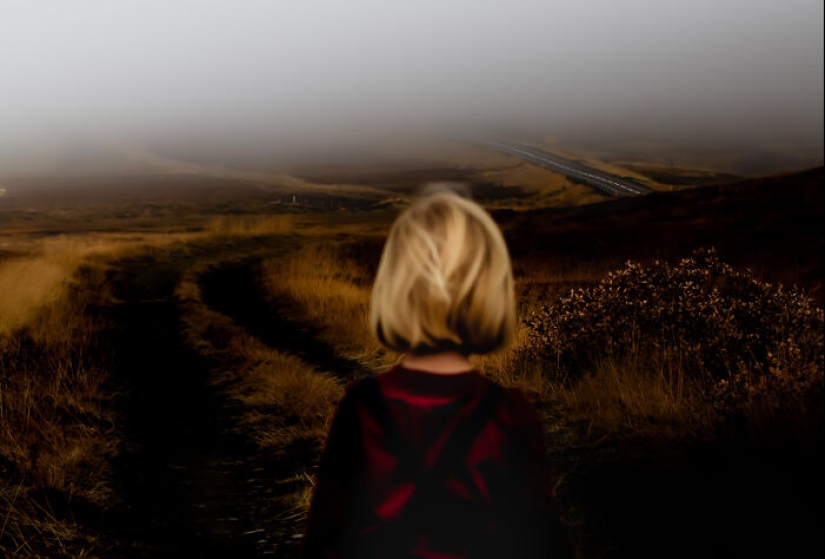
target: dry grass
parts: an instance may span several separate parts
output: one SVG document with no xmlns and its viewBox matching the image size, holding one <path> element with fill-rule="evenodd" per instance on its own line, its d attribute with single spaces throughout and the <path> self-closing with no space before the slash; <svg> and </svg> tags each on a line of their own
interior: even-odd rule
<svg viewBox="0 0 825 559">
<path fill-rule="evenodd" d="M 512 346 L 506 350 L 482 356 L 471 356 L 470 361 L 481 371 L 490 378 L 505 386 L 517 387 L 522 390 L 536 402 L 545 402 L 552 401 L 560 387 L 555 384 L 542 374 L 541 370 L 522 357 L 519 352 L 528 342 L 528 330 L 521 326 Z"/>
<path fill-rule="evenodd" d="M 0 337 L 25 327 L 34 332 L 39 322 L 37 317 L 43 313 L 56 312 L 67 298 L 73 286 L 78 286 L 78 270 L 92 262 L 97 266 L 105 266 L 104 261 L 138 250 L 162 249 L 176 243 L 193 241 L 203 237 L 205 232 L 185 233 L 109 234 L 62 235 L 43 239 L 14 238 L 6 243 L 16 249 L 16 257 L 0 260 Z M 50 336 L 63 331 L 63 329 L 37 329 L 37 335 Z"/>
<path fill-rule="evenodd" d="M 680 475 L 686 475 L 697 487 L 697 498 L 734 512 L 725 522 L 740 525 L 740 517 L 758 509 L 771 515 L 775 506 L 742 500 L 727 502 L 725 476 L 756 476 L 753 465 L 735 452 L 743 446 L 755 449 L 756 463 L 779 459 L 775 449 L 798 448 L 804 462 L 815 454 L 815 441 L 821 441 L 823 365 L 821 347 L 818 361 L 789 341 L 779 346 L 765 364 L 765 370 L 742 371 L 725 383 L 708 381 L 708 375 L 676 345 L 658 345 L 648 332 L 628 336 L 628 351 L 606 351 L 610 344 L 603 340 L 587 344 L 592 351 L 586 365 L 573 375 L 549 354 L 535 355 L 533 330 L 525 320 L 511 349 L 490 355 L 472 357 L 472 361 L 486 376 L 504 385 L 521 388 L 537 406 L 544 423 L 549 456 L 558 475 L 556 489 L 562 518 L 581 557 L 610 557 L 654 535 L 617 528 L 633 524 L 621 503 L 634 498 L 648 511 L 661 510 L 663 515 L 677 517 L 680 498 Z M 268 277 L 277 293 L 299 302 L 298 313 L 310 321 L 340 353 L 370 355 L 376 346 L 365 327 L 370 280 L 379 251 L 363 239 L 309 247 L 289 263 L 275 260 L 268 263 Z M 595 286 L 607 278 L 604 261 L 557 267 L 529 255 L 515 261 L 521 317 L 527 318 L 532 312 L 562 299 L 571 286 Z M 291 503 L 298 518 L 307 512 L 311 491 L 311 478 L 299 472 Z M 761 322 L 758 306 L 745 303 L 726 307 L 751 313 L 759 327 L 780 326 L 769 318 Z M 730 446 L 731 461 L 703 462 L 718 449 Z M 351 259 L 352 244 L 362 243 L 362 251 L 373 256 Z M 707 300 L 698 294 L 685 309 L 684 320 L 695 315 L 690 306 Z M 581 313 L 593 312 L 592 297 L 581 297 Z M 699 342 L 718 346 L 713 329 Z M 816 483 L 810 474 L 801 474 L 799 486 Z M 614 488 L 625 485 L 620 497 L 613 497 Z M 718 484 L 723 490 L 706 489 L 703 484 Z M 665 456 L 661 467 L 647 466 Z M 280 436 L 277 427 L 272 429 L 273 443 Z M 590 330 L 601 324 L 594 316 Z M 616 314 L 627 317 L 629 312 L 619 309 Z M 766 300 L 773 288 L 766 286 Z M 607 337 L 622 338 L 615 331 Z M 723 267 L 734 278 L 738 274 Z"/>
<path fill-rule="evenodd" d="M 7 314 L 0 337 L 0 469 L 3 479 L 0 489 L 0 555 L 11 557 L 37 556 L 45 549 L 53 557 L 76 556 L 79 549 L 85 549 L 88 557 L 95 556 L 99 549 L 93 534 L 56 512 L 70 502 L 83 503 L 103 509 L 112 504 L 111 460 L 116 453 L 118 438 L 113 407 L 114 394 L 104 386 L 109 376 L 105 357 L 98 349 L 105 327 L 90 311 L 109 297 L 99 268 L 80 269 L 81 258 L 74 247 L 61 254 L 52 245 L 45 255 L 3 267 L 2 274 L 27 272 L 25 278 L 0 276 L 10 291 L 3 291 L 3 309 L 15 309 L 15 315 Z"/>
<path fill-rule="evenodd" d="M 823 165 L 823 154 L 821 145 L 804 141 L 774 141 L 751 145 L 745 150 L 704 142 L 700 145 L 683 144 L 660 140 L 612 141 L 588 139 L 572 139 L 549 139 L 543 144 L 549 150 L 572 159 L 584 160 L 593 166 L 611 172 L 610 168 L 616 169 L 620 175 L 633 176 L 633 170 L 639 170 L 637 165 L 654 166 L 686 171 L 753 176 L 785 172 L 792 169 L 801 169 Z M 661 185 L 666 189 L 669 183 L 662 181 Z M 648 184 L 659 190 L 654 184 Z"/>
<path fill-rule="evenodd" d="M 211 382 L 239 408 L 240 425 L 253 439 L 262 450 L 279 460 L 294 461 L 292 454 L 296 448 L 309 447 L 315 456 L 319 453 L 325 439 L 334 410 L 343 393 L 343 383 L 330 373 L 316 369 L 295 356 L 266 346 L 227 317 L 208 308 L 202 301 L 198 279 L 209 267 L 204 263 L 188 269 L 176 292 L 183 304 L 187 343 L 203 355 L 224 366 Z M 297 507 L 301 515 L 311 493 L 312 478 L 305 475 L 292 480 L 273 480 L 289 489 L 280 497 L 283 508 Z M 294 464 L 297 471 L 309 469 L 312 464 Z"/>
<path fill-rule="evenodd" d="M 105 510 L 117 502 L 112 486 L 112 460 L 116 456 L 121 436 L 117 429 L 116 400 L 119 396 L 111 387 L 107 332 L 110 327 L 99 311 L 113 302 L 105 275 L 108 260 L 136 250 L 161 250 L 173 243 L 197 238 L 199 234 L 93 234 L 44 238 L 13 238 L 15 256 L 0 263 L 0 474 L 0 555 L 11 557 L 38 557 L 45 552 L 51 557 L 94 557 L 103 552 L 99 535 L 71 520 L 68 509 L 77 506 Z"/>
<path fill-rule="evenodd" d="M 103 557 L 104 537 L 71 520 L 67 512 L 78 506 L 104 510 L 119 503 L 112 489 L 112 462 L 121 443 L 118 430 L 115 399 L 119 397 L 110 385 L 106 331 L 113 326 L 101 321 L 98 310 L 114 302 L 104 275 L 109 261 L 136 253 L 149 257 L 168 258 L 170 246 L 180 243 L 209 243 L 233 238 L 292 234 L 294 230 L 292 215 L 217 218 L 202 231 L 184 233 L 92 234 L 46 238 L 15 238 L 11 257 L 0 262 L 0 516 L 0 557 Z M 295 356 L 266 347 L 222 315 L 209 310 L 201 301 L 195 266 L 180 285 L 177 292 L 188 312 L 189 340 L 195 348 L 227 366 L 213 381 L 243 411 L 238 428 L 250 433 L 263 449 L 285 459 L 296 445 L 318 450 L 322 444 L 335 406 L 342 393 L 342 383 L 326 372 L 314 370 Z M 287 483 L 287 507 L 304 501 L 312 480 L 304 476 L 302 484 Z"/>
<path fill-rule="evenodd" d="M 708 392 L 721 390 L 715 380 L 708 386 L 706 369 L 697 369 L 694 355 L 660 343 L 641 332 L 635 338 L 623 329 L 620 339 L 627 337 L 628 348 L 620 352 L 605 351 L 610 344 L 595 342 L 584 369 L 573 375 L 548 355 L 538 358 L 531 348 L 537 342 L 529 326 L 522 327 L 513 346 L 506 351 L 472 359 L 489 377 L 507 385 L 521 388 L 543 407 L 551 406 L 589 436 L 597 432 L 602 436 L 642 438 L 656 436 L 672 439 L 710 436 L 717 423 L 726 420 L 719 403 Z M 344 355 L 359 357 L 363 361 L 380 354 L 380 348 L 367 329 L 371 277 L 377 257 L 350 258 L 354 244 L 362 243 L 362 251 L 378 251 L 377 245 L 355 240 L 349 243 L 311 245 L 287 261 L 273 260 L 267 263 L 265 277 L 272 296 L 292 301 L 296 314 L 321 330 L 325 339 Z M 645 279 L 638 267 L 606 276 L 596 265 L 561 268 L 524 259 L 516 262 L 516 281 L 520 299 L 520 314 L 527 318 L 577 284 L 594 285 L 603 280 L 611 287 L 622 274 Z M 714 260 L 711 254 L 709 264 L 717 275 L 726 274 L 729 282 L 740 281 L 747 298 L 755 288 L 768 303 L 772 286 L 758 284 L 748 276 Z M 686 301 L 682 320 L 708 314 L 706 307 L 721 296 L 706 299 L 697 291 L 694 311 Z M 752 303 L 726 305 L 728 312 L 737 312 L 740 328 L 751 328 L 744 317 L 751 311 L 760 312 Z M 702 264 L 686 258 L 681 264 L 692 274 L 703 275 Z M 724 352 L 725 337 L 706 340 L 708 347 Z M 771 328 L 761 315 L 754 314 L 753 329 Z M 669 274 L 655 268 L 650 276 L 671 283 Z M 738 343 L 759 333 L 731 335 L 729 341 Z M 778 371 L 788 369 L 788 359 L 772 368 Z M 618 311 L 617 319 L 628 320 L 630 311 Z M 591 308 L 586 298 L 579 297 L 583 310 Z M 690 288 L 675 288 L 683 294 L 694 293 Z M 607 328 L 596 316 L 592 325 Z M 765 395 L 775 388 L 763 386 L 760 393 Z M 793 386 L 798 386 L 802 377 L 797 373 Z M 675 313 L 681 306 L 670 306 L 668 312 Z M 776 290 L 786 298 L 788 291 Z M 700 337 L 690 344 L 702 344 Z M 705 357 L 705 367 L 712 365 Z M 678 319 L 675 314 L 668 324 Z"/>
<path fill-rule="evenodd" d="M 204 228 L 207 233 L 229 237 L 242 236 L 283 235 L 294 233 L 296 228 L 296 217 L 292 214 L 276 214 L 272 215 L 224 216 L 213 219 Z"/>
<path fill-rule="evenodd" d="M 0 335 L 6 335 L 25 326 L 31 327 L 37 320 L 37 316 L 46 309 L 58 307 L 66 300 L 77 270 L 94 255 L 120 250 L 120 242 L 106 242 L 99 239 L 58 237 L 44 240 L 33 246 L 27 247 L 27 255 L 0 262 Z"/>
<path fill-rule="evenodd" d="M 25 326 L 31 328 L 38 314 L 59 306 L 66 297 L 70 288 L 76 284 L 77 270 L 92 260 L 99 262 L 137 251 L 164 250 L 173 244 L 194 242 L 216 236 L 231 237 L 292 234 L 296 228 L 293 214 L 276 215 L 224 216 L 209 221 L 200 232 L 159 232 L 136 234 L 98 234 L 66 235 L 44 238 L 31 238 L 24 236 L 4 237 L 3 247 L 14 256 L 0 261 L 0 335 L 8 334 Z"/>
<path fill-rule="evenodd" d="M 270 429 L 257 430 L 257 440 L 263 448 L 279 448 L 288 447 L 296 441 L 310 440 L 314 443 L 322 442 L 325 438 L 332 409 L 342 395 L 342 385 L 331 376 L 307 367 L 306 363 L 294 356 L 266 348 L 252 347 L 249 341 L 240 341 L 249 357 L 249 367 L 242 386 L 229 393 L 249 411 L 244 422 L 255 427 L 265 423 L 270 424 Z"/>
<path fill-rule="evenodd" d="M 525 315 L 545 302 L 558 296 L 574 287 L 594 284 L 604 277 L 605 272 L 603 263 L 588 262 L 572 265 L 532 258 L 521 258 L 513 262 L 513 272 L 519 295 L 520 312 Z"/>
<path fill-rule="evenodd" d="M 285 262 L 280 259 L 272 259 L 263 264 L 263 279 L 265 288 L 273 299 L 290 302 L 293 312 L 303 320 L 320 329 L 325 341 L 332 344 L 343 356 L 379 367 L 393 360 L 395 356 L 387 356 L 385 351 L 370 333 L 368 320 L 371 294 L 372 271 L 364 268 L 354 259 L 344 257 L 341 250 L 333 244 L 309 244 Z"/>
<path fill-rule="evenodd" d="M 531 342 L 529 327 L 522 326 L 512 347 L 505 351 L 485 356 L 473 356 L 473 363 L 491 378 L 505 385 L 519 387 L 541 405 L 564 409 L 564 414 L 571 423 L 586 424 L 586 429 L 609 433 L 632 432 L 639 436 L 665 430 L 674 436 L 696 433 L 707 426 L 707 414 L 701 414 L 701 394 L 686 379 L 687 375 L 677 360 L 662 354 L 655 355 L 642 352 L 619 361 L 604 359 L 574 386 L 549 373 L 547 364 L 525 357 L 525 350 Z M 397 360 L 396 355 L 375 359 L 382 351 L 366 325 L 369 308 L 372 268 L 366 267 L 371 258 L 354 259 L 348 257 L 357 241 L 346 244 L 309 245 L 287 260 L 273 259 L 266 263 L 264 278 L 272 298 L 291 301 L 293 314 L 320 329 L 326 341 L 342 354 L 368 362 L 380 369 Z M 569 270 L 560 270 L 548 265 L 534 266 L 522 263 L 522 269 L 517 269 L 517 288 L 521 295 L 523 314 L 528 314 L 540 304 L 547 293 L 575 283 L 594 283 L 600 276 L 598 269 L 585 266 Z"/>
<path fill-rule="evenodd" d="M 562 385 L 555 394 L 558 402 L 564 408 L 567 421 L 584 427 L 585 432 L 611 436 L 631 432 L 637 437 L 653 437 L 670 440 L 709 436 L 712 428 L 712 410 L 707 406 L 703 391 L 688 376 L 674 356 L 651 353 L 631 356 L 624 359 L 605 359 L 573 386 Z"/>
<path fill-rule="evenodd" d="M 399 358 L 381 350 L 367 328 L 371 284 L 382 242 L 397 210 L 390 208 L 382 212 L 329 212 L 197 218 L 201 229 L 163 233 L 99 234 L 45 239 L 20 235 L 1 244 L 0 277 L 0 556 L 35 557 L 46 548 L 51 556 L 104 557 L 95 534 L 74 523 L 51 504 L 85 503 L 103 510 L 117 500 L 109 484 L 110 464 L 118 443 L 114 399 L 118 396 L 103 386 L 109 375 L 103 344 L 108 325 L 95 320 L 95 309 L 110 298 L 103 276 L 106 261 L 138 248 L 168 259 L 168 245 L 180 242 L 218 242 L 225 250 L 258 243 L 257 237 L 290 235 L 306 247 L 264 263 L 263 278 L 268 295 L 299 324 L 310 324 L 339 354 L 380 370 Z M 806 396 L 821 390 L 822 352 L 813 362 L 795 339 L 774 345 L 760 370 L 741 368 L 714 386 L 713 399 L 680 354 L 652 348 L 646 337 L 636 337 L 630 352 L 599 355 L 574 377 L 566 374 L 551 357 L 529 358 L 530 328 L 523 324 L 512 349 L 472 360 L 485 374 L 507 386 L 519 386 L 538 403 L 554 436 L 593 446 L 604 440 L 707 437 L 726 417 L 726 398 L 732 398 L 750 433 L 768 432 L 797 415 L 796 430 L 811 428 L 810 417 L 821 417 L 821 402 Z M 269 348 L 227 317 L 206 307 L 197 281 L 208 265 L 228 256 L 225 251 L 190 269 L 176 291 L 185 313 L 187 344 L 218 365 L 214 385 L 238 407 L 239 429 L 250 435 L 263 451 L 295 466 L 287 477 L 272 481 L 284 487 L 283 506 L 305 512 L 312 487 L 310 456 L 319 452 L 345 381 L 330 371 L 317 370 L 289 352 Z M 582 256 L 576 245 L 566 246 L 579 230 L 554 241 L 565 245 L 555 257 L 526 245 L 553 241 L 537 235 L 540 228 L 516 223 L 511 241 L 521 249 L 514 262 L 522 317 L 558 300 L 572 287 L 596 285 L 603 279 L 613 246 Z M 583 202 L 582 194 L 557 177 L 515 166 L 505 175 L 501 161 L 484 169 L 486 176 L 514 186 L 532 184 L 554 203 Z M 640 226 L 648 238 L 652 229 Z"/>
<path fill-rule="evenodd" d="M 677 443 L 710 439 L 728 418 L 708 397 L 707 387 L 698 382 L 696 373 L 677 352 L 653 349 L 641 338 L 631 353 L 605 355 L 594 361 L 582 375 L 572 380 L 555 370 L 552 360 L 527 358 L 525 350 L 531 342 L 529 329 L 523 325 L 512 349 L 473 360 L 485 374 L 505 385 L 521 387 L 538 404 L 546 420 L 545 425 L 557 455 L 587 449 L 591 456 L 613 445 L 620 447 L 629 441 Z M 398 357 L 381 354 L 367 327 L 370 288 L 381 245 L 383 222 L 364 225 L 354 215 L 334 225 L 319 223 L 310 227 L 314 239 L 296 254 L 266 261 L 263 278 L 271 298 L 291 311 L 298 323 L 303 321 L 320 330 L 322 337 L 340 354 L 382 368 Z M 257 345 L 257 341 L 232 334 L 232 327 L 226 324 L 218 338 L 232 340 L 225 348 L 227 355 L 241 356 L 238 379 L 229 392 L 247 411 L 243 424 L 256 434 L 259 444 L 283 457 L 299 444 L 319 449 L 340 389 L 327 386 L 327 381 L 305 375 L 310 369 L 298 359 Z M 560 267 L 529 255 L 515 260 L 517 283 L 523 316 L 542 304 L 554 301 L 571 286 L 598 284 L 605 276 L 605 263 L 571 263 Z M 740 412 L 752 418 L 747 428 L 754 434 L 778 424 L 787 424 L 789 409 L 798 415 L 798 429 L 805 429 L 821 409 L 815 401 L 803 410 L 804 400 L 781 402 L 771 396 L 777 383 L 754 385 L 747 374 L 735 387 L 749 396 L 737 400 Z M 300 517 L 307 509 L 313 485 L 308 461 L 297 466 L 294 476 L 277 482 L 289 488 L 282 502 Z M 793 359 L 777 358 L 771 378 L 782 378 L 796 387 L 805 367 L 791 367 Z M 196 323 L 219 325 L 219 320 L 199 318 Z M 371 226 L 375 235 L 363 234 Z M 338 234 L 332 240 L 330 230 Z"/>
<path fill-rule="evenodd" d="M 33 322 L 38 312 L 64 298 L 68 279 L 71 275 L 71 270 L 57 262 L 52 262 L 43 257 L 8 261 L 0 264 L 0 293 L 4 294 L 0 300 L 0 334 L 7 334 Z"/>
</svg>

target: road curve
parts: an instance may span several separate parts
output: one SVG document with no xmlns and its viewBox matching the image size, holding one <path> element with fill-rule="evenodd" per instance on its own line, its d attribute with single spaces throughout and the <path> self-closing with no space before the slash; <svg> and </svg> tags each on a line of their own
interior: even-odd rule
<svg viewBox="0 0 825 559">
<path fill-rule="evenodd" d="M 587 184 L 610 196 L 625 197 L 642 195 L 654 192 L 654 190 L 639 183 L 586 166 L 578 162 L 533 147 L 510 141 L 494 141 L 490 142 L 483 142 L 483 145 L 509 155 L 516 156 L 529 162 L 559 173 Z"/>
</svg>

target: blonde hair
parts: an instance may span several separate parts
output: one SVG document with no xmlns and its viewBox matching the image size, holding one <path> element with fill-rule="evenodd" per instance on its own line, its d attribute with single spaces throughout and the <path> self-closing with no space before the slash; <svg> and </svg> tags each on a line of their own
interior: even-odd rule
<svg viewBox="0 0 825 559">
<path fill-rule="evenodd" d="M 431 189 L 415 201 L 395 220 L 385 244 L 372 292 L 371 324 L 372 332 L 382 344 L 394 350 L 421 354 L 453 350 L 467 355 L 491 353 L 510 345 L 516 327 L 516 309 L 511 264 L 506 244 L 498 227 L 489 214 L 477 204 L 457 192 Z"/>
</svg>

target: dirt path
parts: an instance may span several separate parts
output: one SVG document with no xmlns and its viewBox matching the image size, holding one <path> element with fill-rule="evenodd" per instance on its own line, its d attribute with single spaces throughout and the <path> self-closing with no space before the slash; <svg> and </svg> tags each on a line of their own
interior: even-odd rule
<svg viewBox="0 0 825 559">
<path fill-rule="evenodd" d="M 267 496 L 274 490 L 269 480 L 273 465 L 261 458 L 245 437 L 232 431 L 232 411 L 209 384 L 210 364 L 188 348 L 181 338 L 180 310 L 173 291 L 187 262 L 175 257 L 162 261 L 147 256 L 119 262 L 111 277 L 115 297 L 121 301 L 114 310 L 113 318 L 120 328 L 114 340 L 114 377 L 126 387 L 128 403 L 122 411 L 127 445 L 115 467 L 124 506 L 115 523 L 124 558 L 247 558 L 287 556 L 277 549 L 287 535 L 278 533 L 272 522 L 278 511 L 268 509 Z"/>
<path fill-rule="evenodd" d="M 370 370 L 356 361 L 340 356 L 332 347 L 321 340 L 318 331 L 305 324 L 297 324 L 284 317 L 275 306 L 267 301 L 257 280 L 260 264 L 256 258 L 242 261 L 226 263 L 213 269 L 199 280 L 203 301 L 211 308 L 227 316 L 271 348 L 291 353 L 321 370 L 332 372 L 344 379 L 358 378 L 371 374 Z"/>
</svg>

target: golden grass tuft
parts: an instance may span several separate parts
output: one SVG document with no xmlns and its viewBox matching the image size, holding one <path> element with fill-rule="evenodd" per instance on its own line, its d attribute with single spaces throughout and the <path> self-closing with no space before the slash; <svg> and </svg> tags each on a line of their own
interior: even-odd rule
<svg viewBox="0 0 825 559">
<path fill-rule="evenodd" d="M 671 355 L 659 355 L 643 352 L 623 359 L 604 359 L 580 380 L 571 386 L 561 385 L 554 394 L 555 401 L 564 408 L 566 419 L 571 424 L 586 425 L 586 431 L 602 435 L 614 436 L 632 433 L 634 437 L 653 437 L 674 440 L 710 436 L 713 424 L 712 410 L 707 407 L 702 389 L 690 380 L 688 374 Z"/>
<path fill-rule="evenodd" d="M 119 243 L 108 243 L 96 238 L 78 238 L 56 237 L 29 247 L 27 255 L 0 262 L 0 335 L 8 334 L 25 326 L 31 326 L 36 320 L 37 315 L 47 309 L 62 305 L 67 301 L 69 289 L 73 283 L 76 271 L 93 256 L 119 249 Z"/>
<path fill-rule="evenodd" d="M 291 434 L 300 437 L 322 440 L 325 436 L 332 409 L 343 394 L 342 384 L 331 375 L 308 365 L 297 356 L 268 348 L 249 335 L 240 334 L 233 336 L 227 349 L 233 355 L 244 359 L 242 378 L 239 383 L 228 390 L 226 394 L 238 402 L 247 410 L 264 410 L 266 414 L 273 412 L 273 419 Z M 282 436 L 263 432 L 257 434 L 263 447 L 288 442 Z"/>
<path fill-rule="evenodd" d="M 369 324 L 372 272 L 364 269 L 354 260 L 342 257 L 338 246 L 326 244 L 312 244 L 305 247 L 285 262 L 281 259 L 270 259 L 263 264 L 263 280 L 265 289 L 273 299 L 287 301 L 294 307 L 293 311 L 300 319 L 320 329 L 323 339 L 338 349 L 342 355 L 367 363 L 372 362 L 377 367 L 392 361 L 395 357 L 387 355 L 384 349 L 370 333 Z"/>
<path fill-rule="evenodd" d="M 539 402 L 550 401 L 558 387 L 547 378 L 538 367 L 521 357 L 520 351 L 525 347 L 528 341 L 528 332 L 526 328 L 520 326 L 511 347 L 505 350 L 482 356 L 470 356 L 471 363 L 491 379 L 505 386 L 517 387 L 522 390 L 533 400 Z"/>
<path fill-rule="evenodd" d="M 67 245 L 66 253 L 52 252 L 26 261 L 6 262 L 2 274 L 49 270 L 49 276 L 0 277 L 4 284 L 14 289 L 3 293 L 3 309 L 17 308 L 16 314 L 6 316 L 0 336 L 0 471 L 4 480 L 0 487 L 0 556 L 34 556 L 46 549 L 55 557 L 70 557 L 80 549 L 87 549 L 89 558 L 93 556 L 95 536 L 68 519 L 56 516 L 50 506 L 73 502 L 86 503 L 104 510 L 112 503 L 111 461 L 117 452 L 118 440 L 112 393 L 106 386 L 108 367 L 103 353 L 97 351 L 106 325 L 92 315 L 91 309 L 105 302 L 109 296 L 100 274 L 86 268 L 82 280 L 78 277 L 83 250 Z"/>
<path fill-rule="evenodd" d="M 114 302 L 106 279 L 107 261 L 137 250 L 160 251 L 165 246 L 198 238 L 200 233 L 167 234 L 91 234 L 40 239 L 14 238 L 15 256 L 0 262 L 0 475 L 0 556 L 96 557 L 102 548 L 98 534 L 54 512 L 75 503 L 105 511 L 117 501 L 112 486 L 112 463 L 120 444 L 115 400 L 119 397 L 109 384 L 110 364 L 106 341 L 109 325 L 100 311 Z"/>
<path fill-rule="evenodd" d="M 176 291 L 184 307 L 185 338 L 190 346 L 214 361 L 225 365 L 212 380 L 212 384 L 237 405 L 239 412 L 239 423 L 261 449 L 277 459 L 292 460 L 295 447 L 312 447 L 314 455 L 320 453 L 332 416 L 344 390 L 343 382 L 330 373 L 318 370 L 294 355 L 270 348 L 225 316 L 210 309 L 202 302 L 197 278 L 208 269 L 208 263 L 190 267 Z M 299 516 L 304 514 L 312 488 L 312 477 L 304 476 L 297 480 L 273 480 L 286 490 L 278 499 L 284 509 L 297 508 Z M 309 469 L 311 464 L 295 464 L 298 469 Z"/>
<path fill-rule="evenodd" d="M 210 221 L 203 229 L 210 234 L 234 237 L 239 236 L 286 235 L 296 232 L 296 222 L 294 214 L 278 214 L 276 215 L 221 216 Z"/>
<path fill-rule="evenodd" d="M 66 285 L 71 275 L 71 270 L 60 263 L 50 261 L 44 257 L 17 259 L 0 263 L 0 315 L 0 335 L 7 334 L 32 322 L 39 311 L 54 304 L 65 296 Z"/>
<path fill-rule="evenodd" d="M 343 393 L 342 383 L 329 373 L 316 370 L 296 356 L 269 348 L 225 316 L 209 309 L 200 299 L 200 291 L 197 286 L 198 267 L 194 267 L 187 273 L 177 292 L 184 305 L 187 343 L 203 354 L 232 364 L 213 379 L 213 383 L 221 388 L 222 392 L 241 406 L 242 422 L 252 427 L 266 421 L 273 432 L 254 428 L 256 441 L 263 447 L 282 446 L 292 439 L 303 438 L 322 441 L 331 413 Z"/>
<path fill-rule="evenodd" d="M 23 241 L 16 242 L 21 246 L 21 256 L 0 261 L 0 336 L 9 334 L 23 327 L 31 329 L 36 325 L 40 314 L 58 312 L 68 299 L 70 289 L 78 283 L 77 276 L 80 269 L 89 265 L 105 267 L 104 261 L 136 250 L 161 249 L 174 243 L 187 242 L 202 237 L 203 233 L 186 233 L 162 234 L 92 234 L 72 236 L 59 236 L 31 242 Z M 40 334 L 49 335 L 50 328 L 39 329 Z M 50 331 L 58 332 L 66 329 L 57 328 Z"/>
</svg>

